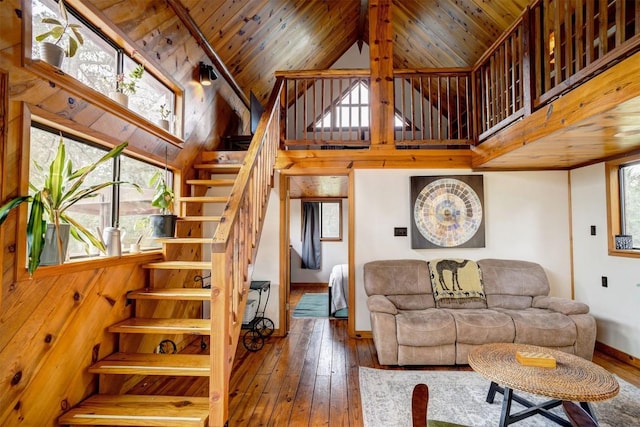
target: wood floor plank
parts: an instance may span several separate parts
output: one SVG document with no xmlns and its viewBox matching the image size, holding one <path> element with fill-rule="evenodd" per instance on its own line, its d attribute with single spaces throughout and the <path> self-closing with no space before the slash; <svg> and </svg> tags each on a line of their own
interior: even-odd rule
<svg viewBox="0 0 640 427">
<path fill-rule="evenodd" d="M 359 384 L 359 366 L 399 370 L 437 370 L 460 371 L 471 370 L 468 366 L 408 367 L 388 367 L 379 365 L 373 341 L 369 339 L 348 338 L 346 320 L 324 319 L 291 319 L 291 329 L 287 338 L 271 337 L 266 339 L 264 347 L 256 352 L 249 352 L 242 345 L 238 346 L 231 376 L 229 413 L 231 426 L 237 427 L 252 426 L 308 426 L 312 425 L 362 427 L 363 423 Z M 131 393 L 207 396 L 209 383 L 204 377 L 146 377 Z M 595 352 L 594 362 L 640 388 L 640 369 L 620 362 L 603 353 Z M 186 352 L 208 354 L 208 347 L 201 349 L 199 338 L 186 348 Z M 304 289 L 292 292 L 292 304 L 304 294 Z"/>
</svg>

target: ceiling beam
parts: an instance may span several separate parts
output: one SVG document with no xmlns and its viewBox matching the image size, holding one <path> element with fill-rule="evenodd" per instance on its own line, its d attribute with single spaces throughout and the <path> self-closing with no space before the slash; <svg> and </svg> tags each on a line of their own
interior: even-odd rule
<svg viewBox="0 0 640 427">
<path fill-rule="evenodd" d="M 189 12 L 179 0 L 168 0 L 168 4 L 172 7 L 178 17 L 183 23 L 205 53 L 210 59 L 221 75 L 227 82 L 245 105 L 250 109 L 250 103 L 249 99 L 226 66 L 221 58 L 213 48 L 189 13 Z"/>
<path fill-rule="evenodd" d="M 364 41 L 365 33 L 365 22 L 368 11 L 369 4 L 369 0 L 361 0 L 360 5 L 360 11 L 358 27 L 358 37 L 357 44 L 361 54 Z"/>
</svg>

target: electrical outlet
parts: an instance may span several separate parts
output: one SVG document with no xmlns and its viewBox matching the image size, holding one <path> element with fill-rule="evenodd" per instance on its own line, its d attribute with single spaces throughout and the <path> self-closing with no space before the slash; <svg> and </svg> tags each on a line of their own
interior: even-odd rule
<svg viewBox="0 0 640 427">
<path fill-rule="evenodd" d="M 602 276 L 601 280 L 602 282 L 602 287 L 603 287 L 607 288 L 608 286 L 608 278 L 606 276 Z"/>
<path fill-rule="evenodd" d="M 405 227 L 395 227 L 394 230 L 394 236 L 406 237 L 407 235 L 407 228 Z"/>
<path fill-rule="evenodd" d="M 595 225 L 591 225 L 590 228 L 590 234 L 593 236 L 597 235 L 596 234 L 596 227 Z"/>
</svg>

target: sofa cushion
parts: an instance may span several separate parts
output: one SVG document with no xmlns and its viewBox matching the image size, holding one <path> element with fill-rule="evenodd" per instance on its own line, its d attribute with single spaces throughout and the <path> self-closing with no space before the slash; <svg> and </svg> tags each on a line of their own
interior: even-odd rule
<svg viewBox="0 0 640 427">
<path fill-rule="evenodd" d="M 497 307 L 509 309 L 522 309 L 531 307 L 533 296 L 548 295 L 550 288 L 545 271 L 539 264 L 527 261 L 496 259 L 484 259 L 477 262 L 482 271 L 484 290 L 487 297 L 487 304 L 489 308 Z"/>
<path fill-rule="evenodd" d="M 515 337 L 515 329 L 513 321 L 509 315 L 496 311 L 485 309 L 470 309 L 466 310 L 449 310 L 455 321 L 457 332 L 457 343 L 480 344 L 495 342 L 513 342 Z"/>
<path fill-rule="evenodd" d="M 470 308 L 486 308 L 486 299 L 483 288 L 481 271 L 476 262 L 464 259 L 436 259 L 428 262 L 431 284 L 436 307 L 441 308 L 465 309 Z"/>
<path fill-rule="evenodd" d="M 456 342 L 456 329 L 454 320 L 452 315 L 444 310 L 432 308 L 423 310 L 403 311 L 396 315 L 397 339 L 399 345 L 404 345 L 417 347 L 422 346 L 435 346 L 447 344 L 452 344 Z"/>
<path fill-rule="evenodd" d="M 544 309 L 529 308 L 525 310 L 515 310 L 495 309 L 509 315 L 513 320 L 515 327 L 515 337 L 514 342 L 549 347 L 573 346 L 576 342 L 577 336 L 577 332 L 575 324 L 569 317 L 563 314 L 554 312 Z"/>
<path fill-rule="evenodd" d="M 422 309 L 435 307 L 430 282 L 427 262 L 423 260 L 381 260 L 366 263 L 363 267 L 364 286 L 367 295 L 386 295 L 400 309 Z M 415 298 L 419 295 L 419 299 Z"/>
</svg>

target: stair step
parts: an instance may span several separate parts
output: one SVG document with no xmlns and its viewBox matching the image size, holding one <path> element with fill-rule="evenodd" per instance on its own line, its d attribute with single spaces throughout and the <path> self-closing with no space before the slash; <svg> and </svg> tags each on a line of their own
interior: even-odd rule
<svg viewBox="0 0 640 427">
<path fill-rule="evenodd" d="M 179 238 L 155 238 L 154 241 L 164 244 L 190 244 L 199 243 L 203 244 L 207 243 L 211 243 L 213 239 L 210 237 L 206 238 L 204 237 L 186 237 L 182 238 L 178 237 Z"/>
<path fill-rule="evenodd" d="M 154 354 L 132 353 L 115 353 L 96 363 L 89 368 L 89 372 L 94 374 L 131 375 L 197 376 L 209 376 L 210 372 L 210 356 L 197 354 Z"/>
<path fill-rule="evenodd" d="M 209 335 L 211 330 L 211 319 L 172 318 L 168 319 L 160 318 L 130 318 L 113 325 L 108 328 L 108 332 L 120 333 L 157 334 L 179 334 L 202 335 Z"/>
<path fill-rule="evenodd" d="M 238 173 L 243 164 L 239 163 L 206 163 L 204 164 L 197 164 L 193 166 L 196 169 L 201 170 L 205 170 L 210 173 L 214 174 L 218 173 L 221 174 Z"/>
<path fill-rule="evenodd" d="M 221 218 L 221 216 L 185 216 L 178 219 L 179 221 L 200 222 L 219 222 Z"/>
<path fill-rule="evenodd" d="M 207 301 L 211 299 L 211 288 L 166 288 L 162 289 L 146 288 L 133 291 L 127 294 L 128 299 L 162 300 L 196 300 Z"/>
<path fill-rule="evenodd" d="M 192 179 L 185 181 L 189 185 L 194 185 L 211 187 L 226 186 L 231 186 L 235 183 L 234 179 Z"/>
<path fill-rule="evenodd" d="M 152 269 L 179 270 L 181 269 L 188 270 L 210 270 L 212 265 L 210 261 L 163 261 L 157 262 L 150 263 L 143 265 L 143 268 Z"/>
<path fill-rule="evenodd" d="M 190 197 L 180 197 L 178 202 L 191 203 L 226 203 L 228 200 L 228 196 L 192 196 Z"/>
<path fill-rule="evenodd" d="M 139 426 L 188 427 L 203 427 L 207 425 L 209 414 L 208 397 L 155 396 L 141 395 L 94 395 L 60 417 L 58 423 L 65 425 Z"/>
</svg>

